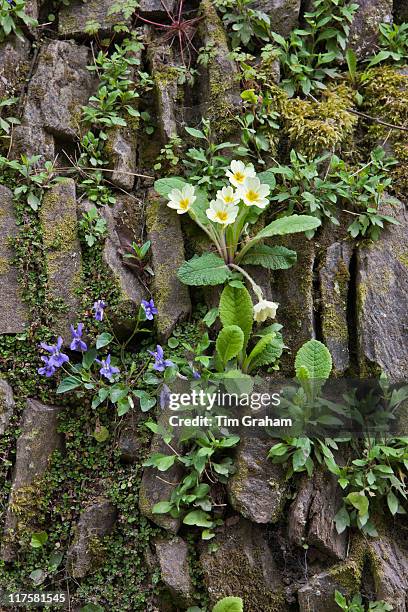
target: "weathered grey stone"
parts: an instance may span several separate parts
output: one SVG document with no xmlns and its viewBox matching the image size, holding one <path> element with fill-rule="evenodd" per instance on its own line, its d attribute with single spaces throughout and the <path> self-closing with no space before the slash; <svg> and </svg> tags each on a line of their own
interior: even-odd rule
<svg viewBox="0 0 408 612">
<path fill-rule="evenodd" d="M 288 536 L 290 541 L 298 546 L 302 546 L 305 542 L 307 538 L 307 525 L 310 508 L 313 498 L 313 478 L 310 478 L 305 474 L 300 481 L 295 499 L 291 505 L 288 517 Z"/>
<path fill-rule="evenodd" d="M 102 539 L 113 531 L 117 516 L 117 512 L 115 507 L 107 498 L 101 497 L 91 501 L 89 506 L 82 511 L 76 530 L 74 540 L 67 553 L 67 568 L 70 575 L 74 578 L 84 578 L 89 572 L 97 567 L 103 559 L 103 544 Z"/>
<path fill-rule="evenodd" d="M 262 11 L 270 17 L 272 31 L 276 32 L 285 37 L 289 35 L 291 31 L 298 26 L 301 0 L 255 0 L 251 6 L 251 8 Z"/>
<path fill-rule="evenodd" d="M 392 23 L 393 0 L 355 0 L 359 7 L 355 14 L 350 29 L 349 46 L 356 52 L 358 59 L 363 59 L 378 51 L 379 27 L 380 23 Z"/>
<path fill-rule="evenodd" d="M 141 412 L 132 411 L 126 414 L 122 419 L 118 442 L 118 449 L 120 453 L 120 458 L 123 463 L 135 463 L 140 457 L 140 452 L 144 442 L 139 428 Z"/>
<path fill-rule="evenodd" d="M 91 23 L 95 23 L 99 24 L 98 31 L 99 36 L 107 36 L 112 30 L 113 26 L 119 22 L 123 22 L 130 27 L 132 19 L 124 20 L 122 13 L 109 14 L 109 10 L 113 4 L 111 0 L 88 0 L 86 3 L 81 0 L 71 0 L 68 6 L 62 6 L 59 15 L 59 33 L 64 36 L 71 37 L 81 37 L 86 33 L 87 25 Z"/>
<path fill-rule="evenodd" d="M 93 62 L 90 50 L 85 46 L 80 46 L 68 41 L 52 41 L 42 47 L 38 59 L 38 66 L 28 88 L 27 99 L 22 121 L 24 125 L 43 128 L 55 136 L 62 138 L 75 138 L 78 132 L 81 110 L 81 106 L 87 104 L 90 97 L 96 88 L 96 79 L 85 67 Z"/>
<path fill-rule="evenodd" d="M 298 591 L 299 612 L 334 612 L 336 605 L 334 599 L 336 589 L 348 596 L 355 594 L 358 590 L 349 591 L 341 584 L 333 573 L 329 571 L 314 576 L 307 584 Z"/>
<path fill-rule="evenodd" d="M 347 242 L 342 243 L 336 242 L 327 249 L 324 262 L 319 272 L 321 305 L 322 334 L 324 342 L 332 355 L 334 372 L 338 375 L 343 374 L 350 365 L 348 324 L 347 317 L 347 302 L 350 274 L 349 270 L 352 253 L 352 245 Z"/>
<path fill-rule="evenodd" d="M 144 17 L 152 19 L 153 18 L 157 19 L 158 18 L 167 17 L 168 15 L 167 11 L 165 10 L 164 5 L 166 6 L 169 12 L 174 14 L 174 12 L 177 7 L 177 0 L 168 0 L 164 3 L 160 0 L 140 0 L 139 7 L 139 13 Z"/>
<path fill-rule="evenodd" d="M 299 546 L 307 544 L 316 548 L 334 559 L 341 560 L 345 559 L 347 547 L 347 533 L 338 534 L 335 527 L 334 518 L 341 505 L 342 496 L 336 480 L 330 473 L 319 470 L 314 473 L 313 479 L 302 477 L 297 495 L 290 509 L 288 524 L 288 534 L 290 541 Z"/>
<path fill-rule="evenodd" d="M 155 543 L 155 548 L 159 563 L 162 581 L 171 594 L 173 603 L 180 605 L 178 606 L 188 607 L 193 604 L 193 599 L 194 589 L 191 577 L 189 572 L 188 551 L 188 547 L 185 541 L 181 538 L 177 536 L 169 540 L 157 540 Z"/>
<path fill-rule="evenodd" d="M 373 554 L 371 566 L 374 581 L 377 600 L 383 600 L 392 605 L 394 612 L 407 612 L 408 608 L 408 554 L 407 550 L 403 550 L 397 543 L 385 537 L 380 538 L 369 541 L 369 546 Z"/>
<path fill-rule="evenodd" d="M 383 205 L 381 213 L 394 216 L 400 222 L 399 226 L 392 225 L 383 232 L 379 240 L 357 250 L 357 322 L 359 361 L 362 374 L 373 374 L 371 364 L 375 364 L 385 372 L 391 380 L 406 380 L 408 376 L 408 345 L 406 341 L 408 302 L 408 264 L 406 242 L 408 223 L 408 214 L 403 206 Z"/>
<path fill-rule="evenodd" d="M 108 137 L 107 145 L 110 155 L 110 161 L 112 166 L 113 172 L 108 174 L 108 180 L 118 187 L 126 191 L 132 191 L 135 179 L 134 173 L 136 172 L 136 154 L 137 142 L 135 132 L 128 127 L 117 129 L 109 132 Z"/>
<path fill-rule="evenodd" d="M 228 57 L 229 49 L 227 35 L 222 22 L 211 0 L 202 0 L 200 7 L 204 18 L 200 25 L 200 32 L 204 46 L 209 45 L 214 52 L 200 78 L 202 105 L 202 114 L 210 119 L 216 132 L 220 139 L 227 137 L 232 140 L 237 134 L 236 123 L 233 117 L 242 107 L 242 100 L 240 96 L 240 90 L 237 65 Z"/>
<path fill-rule="evenodd" d="M 293 367 L 293 356 L 304 343 L 315 336 L 315 324 L 313 295 L 315 252 L 315 246 L 313 242 L 308 240 L 302 235 L 295 235 L 284 239 L 279 242 L 288 248 L 295 250 L 298 254 L 297 263 L 288 271 L 276 271 L 272 276 L 272 293 L 274 300 L 280 304 L 277 314 L 278 322 L 284 326 L 285 332 L 285 343 L 291 348 L 291 355 L 285 355 L 281 358 L 284 372 L 291 375 Z"/>
<path fill-rule="evenodd" d="M 183 285 L 177 277 L 177 271 L 185 260 L 183 238 L 180 222 L 180 217 L 152 192 L 147 201 L 146 219 L 148 235 L 151 242 L 152 260 L 155 275 L 153 282 L 153 293 L 156 305 L 158 309 L 157 322 L 158 331 L 162 340 L 168 339 L 177 323 L 187 317 L 191 310 L 191 302 L 187 286 Z"/>
<path fill-rule="evenodd" d="M 235 525 L 224 526 L 217 530 L 217 550 L 210 552 L 206 545 L 200 556 L 200 562 L 211 605 L 215 604 L 218 600 L 226 596 L 239 596 L 244 598 L 247 612 L 274 610 L 281 612 L 287 609 L 283 600 L 281 579 L 266 539 L 266 533 L 263 527 L 255 525 L 241 518 Z"/>
<path fill-rule="evenodd" d="M 15 334 L 23 332 L 28 322 L 28 313 L 25 305 L 22 300 L 21 291 L 19 284 L 17 271 L 13 263 L 14 253 L 12 248 L 10 242 L 18 233 L 18 227 L 15 219 L 12 192 L 7 188 L 0 184 L 0 334 Z"/>
<path fill-rule="evenodd" d="M 232 507 L 246 518 L 256 523 L 263 523 L 276 522 L 280 518 L 285 500 L 287 491 L 284 471 L 280 465 L 275 465 L 267 456 L 273 441 L 249 437 L 243 437 L 237 450 L 235 457 L 234 464 L 236 471 L 228 481 L 227 488 Z"/>
<path fill-rule="evenodd" d="M 13 35 L 0 45 L 0 99 L 12 96 L 14 93 L 18 93 L 23 88 L 25 79 L 29 70 L 29 61 L 30 45 L 27 39 L 22 40 Z"/>
<path fill-rule="evenodd" d="M 23 125 L 17 125 L 13 131 L 13 137 L 11 151 L 11 157 L 18 160 L 23 154 L 29 157 L 36 156 L 40 156 L 37 166 L 43 166 L 45 161 L 51 161 L 55 159 L 55 148 L 54 137 L 39 126 Z"/>
<path fill-rule="evenodd" d="M 4 534 L 1 550 L 1 556 L 4 561 L 12 561 L 16 554 L 16 545 L 21 531 L 26 531 L 37 513 L 41 503 L 41 491 L 42 481 L 46 473 L 50 458 L 53 452 L 62 448 L 63 441 L 61 436 L 58 432 L 58 415 L 62 408 L 45 405 L 34 399 L 28 399 L 21 421 L 21 433 L 17 442 L 16 462 L 14 467 L 12 487 L 6 516 Z"/>
<path fill-rule="evenodd" d="M 78 236 L 75 181 L 71 179 L 65 179 L 51 188 L 44 196 L 40 212 L 40 217 L 42 225 L 45 260 L 48 279 L 47 288 L 47 297 L 62 301 L 67 310 L 58 315 L 54 328 L 55 332 L 66 338 L 70 338 L 69 324 L 74 324 L 80 310 L 80 298 L 76 292 L 80 286 L 82 266 L 81 261 L 81 250 Z"/>
<path fill-rule="evenodd" d="M 399 23 L 407 22 L 408 20 L 408 5 L 406 1 L 407 0 L 394 0 L 394 10 L 395 20 Z"/>
<path fill-rule="evenodd" d="M 159 526 L 175 534 L 179 531 L 181 520 L 178 518 L 173 518 L 167 514 L 153 514 L 152 509 L 156 503 L 169 500 L 176 484 L 181 481 L 183 474 L 183 468 L 177 461 L 170 469 L 162 473 L 152 467 L 145 467 L 143 473 L 139 494 L 139 508 L 141 513 Z M 163 440 L 161 436 L 154 434 L 149 455 L 156 453 L 161 453 L 167 455 L 173 454 Z M 168 422 L 169 410 L 163 410 L 159 419 L 159 424 L 168 429 Z M 173 439 L 171 444 L 174 449 L 178 451 L 177 439 Z"/>
<path fill-rule="evenodd" d="M 175 68 L 172 50 L 168 45 L 159 45 L 153 43 L 150 48 L 149 55 L 149 60 L 151 68 L 151 73 L 155 84 L 154 89 L 156 101 L 157 122 L 160 132 L 162 143 L 167 143 L 171 137 L 177 135 L 177 108 L 178 80 L 179 76 Z"/>
<path fill-rule="evenodd" d="M 0 378 L 0 437 L 4 434 L 7 429 L 15 407 L 14 398 L 12 389 L 8 383 L 4 380 Z"/>
<path fill-rule="evenodd" d="M 133 241 L 139 241 L 142 233 L 143 224 L 142 213 L 139 202 L 134 197 L 121 194 L 117 194 L 115 206 L 111 207 L 105 207 L 102 213 L 107 222 L 108 237 L 105 242 L 103 256 L 105 262 L 112 272 L 120 288 L 123 302 L 131 302 L 133 306 L 139 307 L 142 299 L 146 296 L 146 290 L 132 269 L 124 264 L 123 255 L 131 252 L 131 245 Z"/>
</svg>

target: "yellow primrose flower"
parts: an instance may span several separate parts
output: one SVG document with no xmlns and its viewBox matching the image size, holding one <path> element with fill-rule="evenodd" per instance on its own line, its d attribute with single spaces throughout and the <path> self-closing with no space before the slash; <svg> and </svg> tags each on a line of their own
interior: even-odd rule
<svg viewBox="0 0 408 612">
<path fill-rule="evenodd" d="M 206 210 L 206 214 L 208 218 L 212 221 L 220 224 L 224 226 L 234 223 L 236 219 L 239 209 L 238 207 L 230 204 L 227 204 L 223 201 L 218 199 L 210 202 L 210 207 Z"/>
<path fill-rule="evenodd" d="M 226 174 L 229 179 L 230 183 L 236 187 L 240 187 L 244 182 L 247 178 L 256 176 L 254 168 L 252 164 L 246 166 L 242 161 L 232 160 L 230 167 L 231 168 L 227 170 Z"/>
<path fill-rule="evenodd" d="M 257 322 L 264 322 L 268 318 L 272 318 L 272 319 L 276 317 L 276 312 L 278 308 L 279 304 L 274 302 L 268 301 L 262 298 L 259 303 L 254 306 L 254 320 Z"/>
<path fill-rule="evenodd" d="M 167 206 L 171 208 L 176 210 L 179 215 L 186 213 L 189 210 L 196 199 L 194 186 L 187 184 L 181 190 L 177 189 L 173 189 L 168 195 L 169 199 Z"/>
<path fill-rule="evenodd" d="M 267 197 L 270 193 L 270 186 L 261 183 L 258 177 L 248 177 L 243 184 L 238 190 L 238 196 L 242 199 L 246 206 L 256 206 L 263 209 L 269 204 Z"/>
<path fill-rule="evenodd" d="M 227 186 L 229 187 L 224 187 L 223 189 L 218 191 L 216 195 L 216 199 L 219 200 L 223 201 L 225 204 L 230 205 L 237 205 L 240 199 L 239 197 L 231 186 Z"/>
</svg>

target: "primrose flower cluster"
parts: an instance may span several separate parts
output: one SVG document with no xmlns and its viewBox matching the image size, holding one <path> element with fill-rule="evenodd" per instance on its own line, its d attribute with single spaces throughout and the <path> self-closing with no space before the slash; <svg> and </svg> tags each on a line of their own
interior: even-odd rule
<svg viewBox="0 0 408 612">
<path fill-rule="evenodd" d="M 261 209 L 267 208 L 270 191 L 269 185 L 262 184 L 256 173 L 252 164 L 246 165 L 241 161 L 233 160 L 226 174 L 230 184 L 217 192 L 216 198 L 210 201 L 209 207 L 206 211 L 206 215 L 210 221 L 225 226 L 233 224 L 236 220 L 240 210 L 238 203 L 242 202 L 246 207 L 256 206 Z M 181 189 L 174 189 L 168 194 L 169 201 L 167 205 L 181 215 L 188 212 L 196 200 L 195 188 L 188 184 Z"/>
</svg>

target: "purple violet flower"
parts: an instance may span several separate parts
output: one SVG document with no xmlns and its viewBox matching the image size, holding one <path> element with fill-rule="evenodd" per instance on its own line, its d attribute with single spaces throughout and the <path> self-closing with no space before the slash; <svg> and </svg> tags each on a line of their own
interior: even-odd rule
<svg viewBox="0 0 408 612">
<path fill-rule="evenodd" d="M 70 326 L 72 337 L 72 341 L 70 345 L 70 349 L 74 351 L 79 351 L 83 352 L 87 351 L 87 344 L 82 340 L 83 324 L 79 323 L 76 330 L 71 324 Z"/>
<path fill-rule="evenodd" d="M 163 372 L 167 367 L 174 366 L 174 364 L 172 361 L 164 359 L 164 355 L 163 348 L 158 344 L 155 351 L 147 351 L 154 357 L 155 361 L 153 369 L 159 372 Z"/>
<path fill-rule="evenodd" d="M 56 345 L 48 345 L 45 343 L 40 344 L 41 348 L 50 353 L 51 357 L 49 359 L 49 363 L 50 363 L 57 368 L 61 367 L 64 363 L 69 362 L 69 357 L 65 354 L 61 352 L 62 344 L 63 346 L 63 341 L 62 337 L 58 337 Z"/>
<path fill-rule="evenodd" d="M 201 377 L 200 373 L 192 368 L 192 371 L 193 379 L 197 380 L 202 378 Z"/>
<path fill-rule="evenodd" d="M 39 374 L 48 377 L 50 377 L 54 375 L 56 371 L 56 367 L 52 361 L 53 358 L 51 357 L 42 356 L 41 358 L 45 365 L 37 370 Z"/>
<path fill-rule="evenodd" d="M 154 315 L 158 314 L 158 310 L 155 306 L 153 298 L 149 301 L 145 300 L 142 300 L 141 305 L 145 312 L 146 318 L 148 320 L 153 320 L 154 316 Z"/>
<path fill-rule="evenodd" d="M 102 321 L 104 316 L 104 310 L 106 306 L 105 302 L 103 300 L 99 300 L 94 303 L 93 309 L 95 312 L 94 316 L 95 320 L 100 321 Z"/>
<path fill-rule="evenodd" d="M 110 354 L 105 358 L 107 359 L 103 360 L 96 359 L 95 361 L 102 366 L 99 373 L 110 381 L 112 381 L 112 379 L 113 375 L 117 374 L 120 372 L 119 368 L 112 366 L 111 365 L 111 356 Z"/>
</svg>

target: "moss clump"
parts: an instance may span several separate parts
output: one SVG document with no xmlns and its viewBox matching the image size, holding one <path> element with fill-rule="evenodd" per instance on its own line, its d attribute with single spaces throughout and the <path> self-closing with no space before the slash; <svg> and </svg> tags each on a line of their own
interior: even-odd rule
<svg viewBox="0 0 408 612">
<path fill-rule="evenodd" d="M 316 157 L 326 150 L 339 152 L 343 144 L 349 142 L 358 119 L 346 110 L 353 105 L 353 91 L 344 84 L 337 86 L 333 86 L 322 92 L 322 101 L 315 101 L 303 100 L 298 98 L 282 100 L 281 95 L 279 101 L 279 111 L 284 121 L 284 128 L 288 135 L 290 146 L 294 148 L 299 152 L 310 157 Z"/>
<path fill-rule="evenodd" d="M 389 66 L 367 70 L 362 77 L 364 104 L 364 112 L 393 125 L 404 127 L 408 127 L 408 75 L 404 69 L 397 70 Z M 392 151 L 400 163 L 391 170 L 391 176 L 393 180 L 393 189 L 399 194 L 403 195 L 408 188 L 408 144 L 405 131 L 395 129 L 391 131 L 389 127 L 373 122 L 368 123 L 368 136 L 372 146 L 386 142 L 391 145 Z"/>
</svg>

